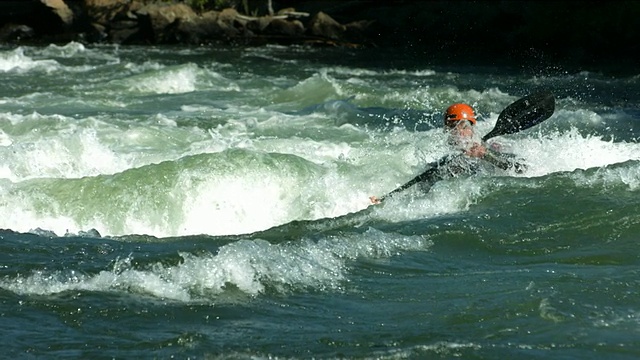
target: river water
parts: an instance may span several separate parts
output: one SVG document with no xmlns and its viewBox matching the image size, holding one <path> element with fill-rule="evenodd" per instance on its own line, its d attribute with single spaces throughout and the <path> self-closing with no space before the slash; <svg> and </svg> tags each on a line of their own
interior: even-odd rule
<svg viewBox="0 0 640 360">
<path fill-rule="evenodd" d="M 21 358 L 368 359 L 442 358 L 636 358 L 640 356 L 640 144 L 640 72 L 626 71 L 624 75 L 545 66 L 500 66 L 429 63 L 392 51 L 269 46 L 253 48 L 86 46 L 74 42 L 63 46 L 0 47 L 0 322 L 4 355 Z M 489 140 L 524 160 L 527 172 L 483 174 L 438 182 L 428 193 L 412 190 L 371 207 L 368 196 L 382 196 L 424 170 L 427 164 L 451 152 L 441 126 L 442 110 L 455 101 L 471 103 L 479 114 L 478 132 L 487 134 L 506 105 L 542 87 L 556 95 L 556 111 L 550 119 L 530 130 Z"/>
</svg>

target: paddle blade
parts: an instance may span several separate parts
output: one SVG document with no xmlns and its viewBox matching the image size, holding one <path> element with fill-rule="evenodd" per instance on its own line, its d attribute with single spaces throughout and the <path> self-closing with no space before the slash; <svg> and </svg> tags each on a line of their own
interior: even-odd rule
<svg viewBox="0 0 640 360">
<path fill-rule="evenodd" d="M 550 91 L 540 91 L 522 98 L 511 104 L 500 113 L 495 126 L 491 131 L 481 139 L 485 141 L 493 137 L 503 135 L 515 133 L 532 127 L 542 122 L 547 119 L 554 113 L 555 107 L 555 99 L 553 95 Z"/>
</svg>

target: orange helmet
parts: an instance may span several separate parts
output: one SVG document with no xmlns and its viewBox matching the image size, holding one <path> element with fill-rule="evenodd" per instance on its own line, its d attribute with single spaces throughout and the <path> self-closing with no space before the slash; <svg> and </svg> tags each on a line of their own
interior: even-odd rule
<svg viewBox="0 0 640 360">
<path fill-rule="evenodd" d="M 476 119 L 474 111 L 472 107 L 466 104 L 462 103 L 454 104 L 447 108 L 444 118 L 444 123 L 447 124 L 448 122 L 465 120 L 470 121 L 474 126 L 476 123 Z"/>
</svg>

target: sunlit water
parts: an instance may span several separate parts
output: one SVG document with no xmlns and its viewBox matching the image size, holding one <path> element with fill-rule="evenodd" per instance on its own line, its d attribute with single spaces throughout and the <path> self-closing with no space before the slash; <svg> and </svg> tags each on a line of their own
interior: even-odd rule
<svg viewBox="0 0 640 360">
<path fill-rule="evenodd" d="M 272 46 L 258 48 L 88 47 L 73 42 L 64 46 L 0 48 L 0 229 L 0 321 L 5 354 L 22 357 L 123 358 L 454 358 L 637 358 L 640 354 L 640 261 L 637 248 L 640 230 L 640 75 L 615 77 L 593 71 L 576 72 L 553 68 L 459 67 L 425 63 L 382 50 L 354 50 Z M 497 173 L 440 181 L 427 194 L 412 190 L 372 207 L 368 196 L 383 195 L 420 173 L 429 163 L 451 152 L 441 128 L 442 110 L 454 102 L 469 102 L 481 115 L 477 131 L 487 134 L 506 105 L 539 88 L 551 89 L 556 96 L 556 114 L 536 128 L 489 140 L 528 164 L 525 174 Z"/>
</svg>

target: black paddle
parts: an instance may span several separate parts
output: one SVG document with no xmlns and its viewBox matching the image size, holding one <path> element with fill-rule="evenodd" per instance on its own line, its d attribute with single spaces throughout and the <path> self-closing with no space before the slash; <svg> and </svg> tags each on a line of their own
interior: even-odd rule
<svg viewBox="0 0 640 360">
<path fill-rule="evenodd" d="M 509 105 L 501 112 L 493 129 L 481 139 L 484 141 L 494 137 L 518 132 L 534 126 L 549 118 L 554 113 L 555 107 L 555 99 L 553 95 L 550 91 L 540 91 L 524 97 Z"/>
<path fill-rule="evenodd" d="M 544 90 L 526 96 L 516 101 L 505 108 L 500 114 L 493 129 L 481 139 L 485 141 L 491 138 L 498 136 L 516 133 L 523 130 L 530 128 L 548 119 L 555 112 L 555 98 L 551 92 Z M 379 202 L 391 195 L 407 188 L 434 175 L 438 168 L 446 159 L 446 157 L 441 159 L 428 170 L 395 190 L 377 200 Z M 492 162 L 492 158 L 487 160 Z M 501 166 L 497 162 L 496 166 Z"/>
</svg>

